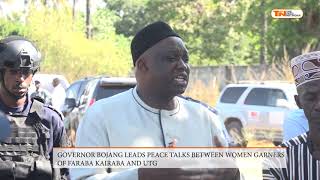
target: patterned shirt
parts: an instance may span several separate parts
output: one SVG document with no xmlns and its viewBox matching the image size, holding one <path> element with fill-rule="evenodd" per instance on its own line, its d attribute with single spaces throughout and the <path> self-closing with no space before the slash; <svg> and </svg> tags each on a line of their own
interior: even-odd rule
<svg viewBox="0 0 320 180">
<path fill-rule="evenodd" d="M 281 144 L 282 147 L 286 147 L 287 158 L 286 161 L 286 168 L 271 168 L 263 170 L 263 179 L 266 180 L 320 180 L 320 161 L 313 158 L 311 148 L 311 143 L 308 137 L 308 133 L 304 133 L 285 142 Z"/>
</svg>

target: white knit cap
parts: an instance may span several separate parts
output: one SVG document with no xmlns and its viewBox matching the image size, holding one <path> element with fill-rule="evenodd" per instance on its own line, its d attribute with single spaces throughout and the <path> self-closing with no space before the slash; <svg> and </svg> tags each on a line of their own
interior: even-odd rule
<svg viewBox="0 0 320 180">
<path fill-rule="evenodd" d="M 295 83 L 297 87 L 307 82 L 315 80 L 320 79 L 320 51 L 313 51 L 315 52 L 310 52 L 306 54 L 300 55 L 292 59 L 290 63 L 291 65 L 292 72 L 295 80 Z"/>
</svg>

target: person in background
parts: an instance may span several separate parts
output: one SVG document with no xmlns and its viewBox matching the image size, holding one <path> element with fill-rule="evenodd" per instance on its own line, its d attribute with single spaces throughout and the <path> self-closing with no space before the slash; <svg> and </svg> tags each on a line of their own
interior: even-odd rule
<svg viewBox="0 0 320 180">
<path fill-rule="evenodd" d="M 42 88 L 41 89 L 41 85 L 40 81 L 36 80 L 35 83 L 35 93 L 34 91 L 31 95 L 31 98 L 39 97 L 43 100 L 45 104 L 52 105 L 51 102 L 51 97 L 50 93 L 46 90 Z"/>
<path fill-rule="evenodd" d="M 284 120 L 283 127 L 283 142 L 285 142 L 291 139 L 308 131 L 309 131 L 308 121 L 304 113 L 303 109 L 294 109 L 296 110 L 292 110 L 289 112 Z"/>
<path fill-rule="evenodd" d="M 281 168 L 275 167 L 273 163 L 265 163 L 266 168 L 263 171 L 263 179 L 266 180 L 272 179 L 283 180 L 320 180 L 320 170 L 319 166 L 320 162 L 320 65 L 319 61 L 320 57 L 320 51 L 314 51 L 295 57 L 290 61 L 292 72 L 294 77 L 298 95 L 296 98 L 297 105 L 303 110 L 309 126 L 309 131 L 293 138 L 281 144 L 281 147 L 286 148 L 286 162 L 285 167 Z"/>
<path fill-rule="evenodd" d="M 60 82 L 59 78 L 54 78 L 52 82 L 52 84 L 54 88 L 51 95 L 52 99 L 52 106 L 61 112 L 63 108 L 64 103 L 66 95 L 65 90 L 60 83 Z"/>
</svg>

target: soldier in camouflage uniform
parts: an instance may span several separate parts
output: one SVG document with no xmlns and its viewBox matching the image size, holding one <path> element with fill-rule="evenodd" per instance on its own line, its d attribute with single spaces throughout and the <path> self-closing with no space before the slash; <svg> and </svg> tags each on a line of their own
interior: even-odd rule
<svg viewBox="0 0 320 180">
<path fill-rule="evenodd" d="M 10 136 L 0 141 L 0 180 L 11 179 L 19 180 L 24 179 L 32 180 L 39 179 L 43 180 L 50 179 L 66 179 L 68 171 L 65 169 L 61 170 L 52 168 L 52 153 L 53 147 L 65 147 L 67 144 L 67 139 L 63 123 L 63 116 L 56 110 L 49 106 L 45 105 L 40 98 L 31 99 L 28 89 L 32 81 L 33 75 L 38 71 L 40 66 L 41 56 L 39 52 L 32 42 L 19 36 L 10 36 L 0 41 L 0 110 L 4 112 L 9 118 L 11 131 Z"/>
</svg>

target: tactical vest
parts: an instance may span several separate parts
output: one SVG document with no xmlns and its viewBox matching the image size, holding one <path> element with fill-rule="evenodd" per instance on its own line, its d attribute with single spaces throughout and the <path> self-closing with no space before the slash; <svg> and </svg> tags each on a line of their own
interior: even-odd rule
<svg viewBox="0 0 320 180">
<path fill-rule="evenodd" d="M 0 143 L 0 179 L 17 179 L 15 180 L 24 179 L 36 180 L 39 179 L 52 179 L 52 171 L 50 162 L 50 158 L 48 150 L 48 141 L 50 137 L 50 133 L 48 129 L 41 123 L 42 112 L 43 108 L 43 103 L 35 99 L 34 99 L 31 106 L 30 110 L 27 116 L 17 115 L 13 114 L 8 116 L 10 122 L 11 132 L 10 137 Z"/>
</svg>

